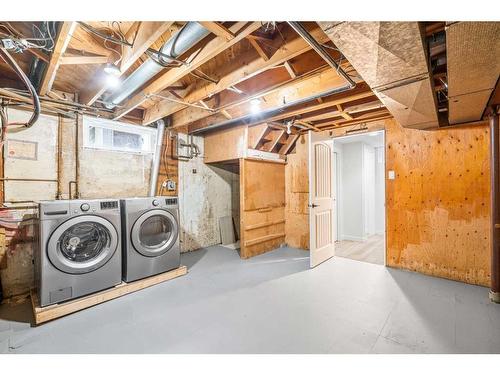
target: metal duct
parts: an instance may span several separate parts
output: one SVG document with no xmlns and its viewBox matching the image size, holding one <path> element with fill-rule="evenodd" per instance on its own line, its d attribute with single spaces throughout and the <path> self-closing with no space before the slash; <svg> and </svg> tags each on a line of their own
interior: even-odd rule
<svg viewBox="0 0 500 375">
<path fill-rule="evenodd" d="M 164 134 L 165 124 L 163 120 L 157 120 L 157 141 L 156 148 L 152 164 L 150 179 L 150 183 L 149 196 L 154 197 L 156 194 L 156 189 L 159 171 Z"/>
<path fill-rule="evenodd" d="M 113 93 L 104 98 L 105 106 L 110 109 L 114 108 L 137 90 L 144 84 L 165 68 L 150 58 L 149 58 L 123 82 L 121 86 Z M 188 22 L 185 26 L 174 35 L 161 47 L 160 52 L 175 59 L 187 51 L 193 46 L 211 33 L 197 22 Z M 162 62 L 168 63 L 174 61 L 162 57 Z"/>
</svg>

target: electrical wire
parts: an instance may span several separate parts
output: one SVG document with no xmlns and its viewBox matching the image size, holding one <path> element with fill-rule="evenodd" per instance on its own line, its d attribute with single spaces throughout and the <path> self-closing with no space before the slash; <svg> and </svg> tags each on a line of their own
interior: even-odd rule
<svg viewBox="0 0 500 375">
<path fill-rule="evenodd" d="M 36 90 L 29 79 L 16 62 L 13 58 L 8 51 L 0 48 L 0 56 L 21 79 L 24 83 L 32 96 L 33 106 L 34 107 L 32 115 L 28 121 L 24 123 L 18 122 L 8 124 L 8 122 L 4 123 L 2 119 L 2 129 L 4 129 L 8 126 L 23 126 L 19 130 L 31 127 L 38 120 L 40 113 L 41 109 L 40 104 L 40 100 L 36 91 Z"/>
</svg>

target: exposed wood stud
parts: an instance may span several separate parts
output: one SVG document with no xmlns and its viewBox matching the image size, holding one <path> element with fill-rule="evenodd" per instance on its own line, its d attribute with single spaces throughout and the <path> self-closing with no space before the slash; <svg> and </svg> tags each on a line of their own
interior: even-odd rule
<svg viewBox="0 0 500 375">
<path fill-rule="evenodd" d="M 59 67 L 61 63 L 61 58 L 65 51 L 77 26 L 77 22 L 69 21 L 63 22 L 56 38 L 55 44 L 47 67 L 40 85 L 40 95 L 46 95 L 51 89 L 53 84 Z"/>
<path fill-rule="evenodd" d="M 219 37 L 229 40 L 233 39 L 236 36 L 232 32 L 220 23 L 218 22 L 212 22 L 200 21 L 199 23 L 208 30 Z"/>
</svg>

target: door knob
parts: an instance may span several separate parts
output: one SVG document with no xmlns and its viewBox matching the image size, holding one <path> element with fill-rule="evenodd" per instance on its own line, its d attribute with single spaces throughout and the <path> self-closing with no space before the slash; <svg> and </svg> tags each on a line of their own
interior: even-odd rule
<svg viewBox="0 0 500 375">
<path fill-rule="evenodd" d="M 314 208 L 320 206 L 318 205 L 317 205 L 313 203 L 314 204 L 309 205 L 309 207 Z"/>
</svg>

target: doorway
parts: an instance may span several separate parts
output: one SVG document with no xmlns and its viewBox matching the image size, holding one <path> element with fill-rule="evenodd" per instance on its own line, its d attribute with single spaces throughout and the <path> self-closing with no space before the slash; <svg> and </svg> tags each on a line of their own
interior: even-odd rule
<svg viewBox="0 0 500 375">
<path fill-rule="evenodd" d="M 371 132 L 340 137 L 333 139 L 333 170 L 335 202 L 335 220 L 333 229 L 335 244 L 335 255 L 355 260 L 381 265 L 385 265 L 385 150 L 384 131 Z"/>
</svg>

